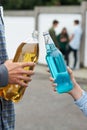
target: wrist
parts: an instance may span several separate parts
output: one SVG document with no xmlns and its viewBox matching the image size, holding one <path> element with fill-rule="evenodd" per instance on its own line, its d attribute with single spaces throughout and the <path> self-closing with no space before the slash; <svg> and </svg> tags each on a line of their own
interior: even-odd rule
<svg viewBox="0 0 87 130">
<path fill-rule="evenodd" d="M 76 83 L 74 86 L 74 88 L 67 94 L 70 94 L 73 98 L 75 100 L 79 100 L 77 99 L 81 98 L 82 94 L 83 91 L 79 85 L 79 84 Z"/>
</svg>

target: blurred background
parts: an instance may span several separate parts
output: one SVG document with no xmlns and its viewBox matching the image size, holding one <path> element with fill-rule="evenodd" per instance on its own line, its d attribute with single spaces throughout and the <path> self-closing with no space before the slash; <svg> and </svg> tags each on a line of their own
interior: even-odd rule
<svg viewBox="0 0 87 130">
<path fill-rule="evenodd" d="M 87 0 L 65 0 L 67 1 L 61 0 L 18 0 L 0 0 L 1 6 L 3 7 L 4 11 L 4 18 L 6 35 L 7 45 L 7 49 L 9 57 L 10 58 L 12 59 L 18 46 L 21 42 L 26 40 L 29 37 L 33 30 L 35 30 L 35 29 L 39 31 L 39 37 L 40 53 L 39 60 L 38 62 L 42 64 L 46 64 L 45 57 L 46 53 L 45 51 L 45 47 L 43 39 L 43 32 L 48 31 L 49 29 L 52 25 L 53 20 L 55 19 L 59 21 L 59 25 L 57 29 L 55 30 L 56 34 L 59 34 L 64 26 L 65 28 L 66 26 L 69 36 L 72 34 L 73 28 L 73 22 L 76 18 L 77 19 L 80 21 L 82 28 L 83 32 L 82 43 L 80 49 L 79 53 L 78 51 L 78 56 L 79 60 L 78 61 L 77 68 L 79 68 L 81 66 L 87 67 L 87 56 L 86 58 L 87 52 L 87 37 L 86 39 L 87 33 L 87 24 L 86 26 L 87 20 Z M 72 67 L 72 65 L 73 58 L 69 58 L 72 59 L 72 60 L 70 63 L 70 67 Z"/>
</svg>

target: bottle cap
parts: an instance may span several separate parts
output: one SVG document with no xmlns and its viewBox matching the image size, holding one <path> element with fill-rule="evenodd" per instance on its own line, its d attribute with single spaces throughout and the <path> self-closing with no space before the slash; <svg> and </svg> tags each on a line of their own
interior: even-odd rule
<svg viewBox="0 0 87 130">
<path fill-rule="evenodd" d="M 36 30 L 34 30 L 32 34 L 33 39 L 34 38 L 38 38 L 38 31 Z"/>
</svg>

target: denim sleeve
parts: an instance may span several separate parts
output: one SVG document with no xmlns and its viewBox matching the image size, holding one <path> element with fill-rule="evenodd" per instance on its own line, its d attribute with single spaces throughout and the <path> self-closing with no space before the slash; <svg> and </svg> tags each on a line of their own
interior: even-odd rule
<svg viewBox="0 0 87 130">
<path fill-rule="evenodd" d="M 8 71 L 4 64 L 0 65 L 0 87 L 3 87 L 7 85 L 8 83 Z"/>
<path fill-rule="evenodd" d="M 75 103 L 80 109 L 84 114 L 86 117 L 87 115 L 87 92 L 83 91 L 82 94 L 81 98 L 75 101 Z"/>
</svg>

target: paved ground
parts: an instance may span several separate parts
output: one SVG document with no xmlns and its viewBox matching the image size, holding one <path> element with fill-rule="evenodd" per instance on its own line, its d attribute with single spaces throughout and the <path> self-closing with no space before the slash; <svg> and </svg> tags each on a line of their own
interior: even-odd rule
<svg viewBox="0 0 87 130">
<path fill-rule="evenodd" d="M 87 116 L 86 118 L 73 102 L 73 100 L 69 95 L 65 94 L 60 95 L 52 91 L 51 83 L 49 82 L 48 77 L 49 79 L 49 75 L 46 71 L 46 66 L 36 66 L 36 73 L 33 77 L 33 81 L 28 85 L 31 87 L 27 88 L 22 100 L 17 104 L 15 104 L 16 114 L 16 130 L 87 130 Z M 75 71 L 74 73 L 78 80 L 79 79 L 80 79 L 82 75 L 83 75 L 83 79 L 86 78 L 87 70 L 78 70 L 79 71 Z M 83 86 L 86 90 L 86 84 L 83 84 L 82 82 L 82 88 Z M 83 72 L 84 71 L 85 74 L 84 75 Z M 86 79 L 85 80 L 86 82 Z M 81 85 L 81 82 L 80 83 Z"/>
</svg>

